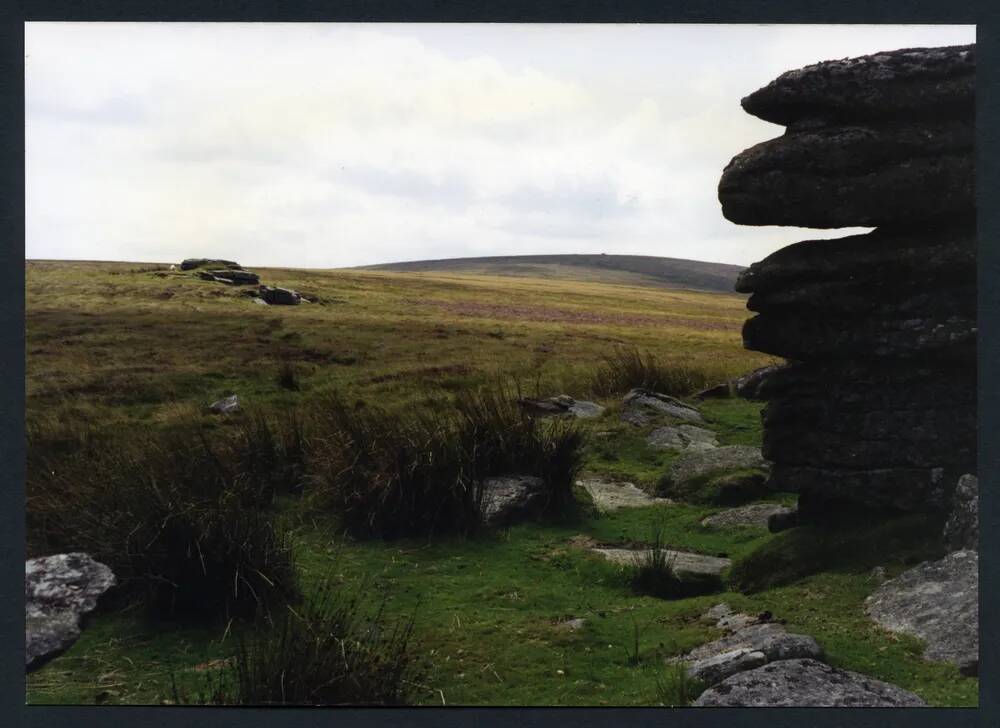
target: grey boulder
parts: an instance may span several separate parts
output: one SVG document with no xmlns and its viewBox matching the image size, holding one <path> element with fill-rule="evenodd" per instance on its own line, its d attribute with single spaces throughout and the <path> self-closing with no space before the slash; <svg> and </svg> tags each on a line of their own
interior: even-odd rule
<svg viewBox="0 0 1000 728">
<path fill-rule="evenodd" d="M 690 450 L 706 450 L 718 447 L 718 442 L 715 434 L 709 430 L 691 425 L 685 425 L 661 427 L 652 431 L 647 437 L 646 441 L 652 448 L 681 451 Z"/>
<path fill-rule="evenodd" d="M 697 409 L 686 404 L 675 398 L 645 389 L 635 387 L 623 399 L 622 420 L 639 426 L 647 424 L 656 416 L 666 416 L 676 419 L 689 422 L 704 422 L 703 418 Z"/>
<path fill-rule="evenodd" d="M 259 288 L 259 297 L 267 303 L 271 305 L 298 305 L 301 301 L 301 296 L 294 290 L 277 287 L 272 287 L 261 285 Z"/>
<path fill-rule="evenodd" d="M 721 471 L 732 470 L 761 469 L 766 467 L 766 463 L 759 449 L 750 446 L 734 445 L 705 450 L 685 452 L 672 464 L 668 473 L 668 479 L 673 484 L 682 484 L 707 475 Z"/>
<path fill-rule="evenodd" d="M 531 515 L 537 510 L 544 492 L 544 482 L 541 478 L 525 475 L 512 475 L 487 478 L 482 483 L 482 509 L 483 521 L 487 526 L 496 527 L 508 526 Z"/>
<path fill-rule="evenodd" d="M 110 568 L 83 553 L 68 553 L 32 559 L 25 562 L 25 633 L 26 669 L 31 670 L 38 668 L 46 661 L 68 649 L 79 637 L 81 618 L 96 607 L 99 597 L 114 585 L 116 580 Z"/>
<path fill-rule="evenodd" d="M 812 658 L 774 661 L 758 668 L 738 673 L 709 688 L 692 704 L 697 707 L 922 707 L 927 704 L 917 695 L 898 687 L 860 674 L 831 667 Z"/>
<path fill-rule="evenodd" d="M 708 517 L 702 520 L 702 525 L 711 528 L 742 527 L 768 528 L 772 518 L 781 518 L 793 513 L 793 510 L 780 504 L 770 503 L 757 503 L 725 510 Z"/>
<path fill-rule="evenodd" d="M 969 550 L 953 552 L 939 561 L 925 562 L 882 584 L 865 602 L 865 613 L 887 631 L 912 635 L 922 640 L 926 646 L 923 657 L 928 660 L 954 663 L 966 675 L 978 674 L 979 633 L 978 628 L 978 552 Z"/>
<path fill-rule="evenodd" d="M 765 622 L 739 627 L 730 633 L 718 639 L 695 648 L 685 655 L 682 659 L 689 664 L 735 650 L 743 649 L 763 654 L 768 662 L 801 658 L 822 658 L 823 652 L 815 639 L 808 635 L 787 632 L 782 625 L 772 622 Z M 736 615 L 728 615 L 720 620 L 721 628 L 726 629 L 728 623 L 721 622 Z"/>
<path fill-rule="evenodd" d="M 181 270 L 191 270 L 211 265 L 211 266 L 224 268 L 228 270 L 240 270 L 241 266 L 238 263 L 221 259 L 192 258 L 190 259 L 185 259 L 180 265 Z"/>
<path fill-rule="evenodd" d="M 537 400 L 523 398 L 519 400 L 519 404 L 525 411 L 538 416 L 568 416 L 580 418 L 594 418 L 604 414 L 605 408 L 597 403 L 581 400 L 577 400 L 567 394 L 550 398 Z"/>
</svg>

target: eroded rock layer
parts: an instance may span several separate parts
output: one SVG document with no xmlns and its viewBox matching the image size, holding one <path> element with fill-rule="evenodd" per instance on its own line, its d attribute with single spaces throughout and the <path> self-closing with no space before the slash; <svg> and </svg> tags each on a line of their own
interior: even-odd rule
<svg viewBox="0 0 1000 728">
<path fill-rule="evenodd" d="M 824 502 L 845 501 L 910 510 L 934 510 L 946 504 L 960 475 L 976 471 L 976 270 L 974 144 L 975 46 L 892 51 L 859 58 L 821 63 L 787 73 L 741 101 L 746 112 L 787 126 L 785 134 L 740 153 L 725 169 L 718 189 L 724 216 L 740 224 L 815 227 L 875 227 L 874 232 L 829 240 L 803 241 L 782 249 L 742 272 L 736 290 L 751 294 L 747 306 L 757 314 L 746 322 L 742 337 L 747 348 L 784 357 L 792 363 L 763 376 L 755 394 L 769 402 L 764 412 L 764 457 L 772 462 L 769 486 L 803 494 L 804 513 L 822 511 Z"/>
</svg>

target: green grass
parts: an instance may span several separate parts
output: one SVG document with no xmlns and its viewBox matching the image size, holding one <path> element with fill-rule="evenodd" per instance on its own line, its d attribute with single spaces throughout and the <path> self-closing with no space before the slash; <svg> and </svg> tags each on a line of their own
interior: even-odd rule
<svg viewBox="0 0 1000 728">
<path fill-rule="evenodd" d="M 27 267 L 27 417 L 30 425 L 79 433 L 93 427 L 114 439 L 119 432 L 169 430 L 196 418 L 205 432 L 233 432 L 237 420 L 206 415 L 203 408 L 214 399 L 237 391 L 248 408 L 267 414 L 315 401 L 329 392 L 394 411 L 445 412 L 462 392 L 506 374 L 527 394 L 587 396 L 592 375 L 606 353 L 622 345 L 654 353 L 659 359 L 736 375 L 771 362 L 771 358 L 742 350 L 739 329 L 746 316 L 743 297 L 587 282 L 478 276 L 332 271 L 259 270 L 265 283 L 296 288 L 323 302 L 293 307 L 255 307 L 230 288 L 131 264 L 28 262 Z M 674 601 L 632 594 L 628 573 L 579 547 L 588 543 L 641 546 L 659 523 L 665 545 L 749 563 L 791 538 L 759 529 L 707 529 L 699 522 L 722 507 L 686 504 L 631 509 L 598 516 L 585 507 L 577 521 L 529 523 L 474 538 L 407 538 L 390 541 L 348 539 L 334 517 L 309 511 L 307 499 L 281 492 L 273 506 L 290 525 L 303 600 L 309 604 L 329 577 L 349 590 L 364 582 L 385 599 L 385 617 L 391 621 L 417 616 L 409 645 L 419 674 L 410 699 L 424 705 L 650 705 L 687 703 L 693 696 L 663 661 L 719 635 L 696 617 L 721 600 L 747 612 L 767 611 L 820 642 L 832 664 L 896 683 L 936 705 L 976 705 L 979 680 L 961 677 L 955 667 L 923 662 L 917 642 L 888 635 L 863 616 L 863 600 L 875 587 L 865 571 L 871 558 L 887 556 L 893 574 L 903 563 L 871 546 L 822 562 L 818 574 L 791 573 L 788 583 L 747 594 L 735 591 Z M 241 630 L 261 629 L 225 621 L 194 627 L 175 621 L 152 621 L 137 610 L 94 613 L 78 642 L 66 654 L 26 677 L 29 703 L 157 703 L 202 687 L 220 661 L 235 654 Z M 618 397 L 606 396 L 606 416 L 585 422 L 584 472 L 653 487 L 675 456 L 645 446 L 648 429 L 618 423 Z M 721 444 L 760 445 L 760 404 L 726 399 L 699 405 Z M 573 617 L 587 620 L 578 631 L 560 625 Z M 283 372 L 294 366 L 294 389 Z"/>
</svg>

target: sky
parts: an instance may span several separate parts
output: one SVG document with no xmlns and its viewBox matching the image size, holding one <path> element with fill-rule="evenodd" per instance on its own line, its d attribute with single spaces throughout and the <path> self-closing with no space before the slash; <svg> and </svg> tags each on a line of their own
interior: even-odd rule
<svg viewBox="0 0 1000 728">
<path fill-rule="evenodd" d="M 907 47 L 974 43 L 974 26 L 369 24 L 29 23 L 25 24 L 26 258 L 173 262 L 188 257 L 221 257 L 247 265 L 328 268 L 422 259 L 496 255 L 592 253 L 653 255 L 746 265 L 792 242 L 858 232 L 736 226 L 722 218 L 716 189 L 723 167 L 741 150 L 782 133 L 782 128 L 743 113 L 738 101 L 785 71 L 820 61 Z"/>
</svg>

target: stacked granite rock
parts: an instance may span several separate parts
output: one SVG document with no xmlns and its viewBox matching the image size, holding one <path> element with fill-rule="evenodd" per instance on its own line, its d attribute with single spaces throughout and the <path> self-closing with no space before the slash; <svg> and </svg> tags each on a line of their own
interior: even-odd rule
<svg viewBox="0 0 1000 728">
<path fill-rule="evenodd" d="M 757 394 L 768 402 L 764 412 L 764 456 L 773 463 L 769 484 L 775 489 L 799 492 L 802 517 L 819 516 L 837 502 L 915 510 L 934 510 L 946 504 L 960 475 L 976 471 L 976 274 L 974 156 L 975 45 L 955 47 L 901 50 L 812 65 L 787 73 L 741 101 L 746 112 L 786 127 L 785 134 L 740 153 L 725 169 L 718 189 L 724 216 L 739 224 L 825 228 L 874 227 L 868 234 L 793 244 L 752 265 L 738 278 L 737 291 L 751 294 L 747 306 L 758 315 L 747 321 L 742 334 L 746 348 L 785 357 L 791 364 L 765 375 Z"/>
</svg>

